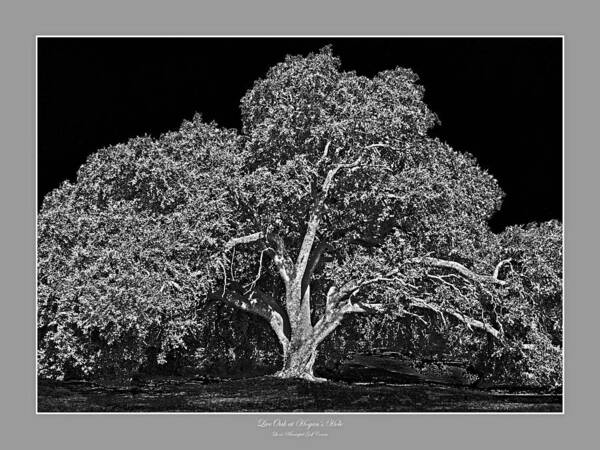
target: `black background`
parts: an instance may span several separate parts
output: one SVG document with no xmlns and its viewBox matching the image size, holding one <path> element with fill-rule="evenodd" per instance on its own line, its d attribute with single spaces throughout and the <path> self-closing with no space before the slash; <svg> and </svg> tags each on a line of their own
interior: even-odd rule
<svg viewBox="0 0 600 450">
<path fill-rule="evenodd" d="M 353 70 L 368 76 L 399 66 L 411 68 L 417 73 L 426 89 L 425 101 L 443 122 L 432 132 L 456 149 L 474 154 L 482 165 L 498 179 L 506 195 L 502 209 L 490 221 L 495 231 L 511 224 L 562 218 L 562 40 L 558 38 L 38 38 L 38 207 L 47 193 L 66 179 L 75 180 L 77 169 L 97 149 L 145 134 L 156 136 L 165 131 L 177 129 L 183 119 L 189 119 L 197 112 L 225 127 L 240 128 L 239 101 L 256 79 L 264 76 L 269 67 L 283 60 L 286 54 L 305 54 L 331 43 L 335 54 L 341 57 L 343 70 Z"/>
</svg>

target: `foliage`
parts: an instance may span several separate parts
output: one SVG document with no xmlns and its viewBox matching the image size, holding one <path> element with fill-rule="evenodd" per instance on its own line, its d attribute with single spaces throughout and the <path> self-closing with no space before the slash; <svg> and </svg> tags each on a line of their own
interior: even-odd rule
<svg viewBox="0 0 600 450">
<path fill-rule="evenodd" d="M 500 313 L 504 315 L 505 331 L 510 339 L 506 346 L 497 348 L 490 352 L 483 352 L 480 358 L 481 370 L 494 375 L 497 379 L 544 386 L 562 386 L 562 277 L 562 225 L 555 220 L 544 223 L 510 227 L 498 236 L 498 252 L 502 258 L 511 258 L 510 266 L 505 268 L 511 281 L 510 288 L 503 299 Z"/>
<path fill-rule="evenodd" d="M 147 138 L 134 139 L 126 144 L 104 149 L 93 155 L 80 170 L 75 184 L 66 183 L 46 197 L 38 218 L 38 327 L 40 374 L 49 376 L 61 374 L 70 370 L 87 375 L 102 369 L 129 372 L 143 363 L 148 347 L 158 347 L 158 361 L 164 362 L 167 354 L 174 349 L 186 349 L 189 337 L 199 333 L 206 324 L 199 318 L 202 293 L 208 289 L 213 268 L 210 257 L 230 228 L 225 212 L 229 206 L 224 199 L 229 181 L 235 179 L 241 160 L 235 152 L 236 134 L 203 124 L 198 115 L 193 122 L 185 122 L 179 132 L 166 134 L 157 141 Z M 203 269 L 192 276 L 198 266 Z"/>
<path fill-rule="evenodd" d="M 500 208 L 503 194 L 496 180 L 468 154 L 460 153 L 426 133 L 438 120 L 423 101 L 424 90 L 411 70 L 399 68 L 381 73 L 371 79 L 340 70 L 340 61 L 326 48 L 307 57 L 290 57 L 270 70 L 241 100 L 243 126 L 240 133 L 204 123 L 199 115 L 178 130 L 155 139 L 144 137 L 98 151 L 80 168 L 76 183 L 65 183 L 45 198 L 38 220 L 38 339 L 40 375 L 60 378 L 71 372 L 92 376 L 104 371 L 129 373 L 145 365 L 163 364 L 170 358 L 181 358 L 203 367 L 216 364 L 228 368 L 245 360 L 263 360 L 267 365 L 279 360 L 272 331 L 257 317 L 246 316 L 242 309 L 263 316 L 279 302 L 279 313 L 295 326 L 302 309 L 295 306 L 310 285 L 310 326 L 319 342 L 337 327 L 342 316 L 347 327 L 325 342 L 324 353 L 351 346 L 361 348 L 386 339 L 420 354 L 439 352 L 478 353 L 482 369 L 498 377 L 525 377 L 537 383 L 558 383 L 561 362 L 562 250 L 561 226 L 557 223 L 511 227 L 496 236 L 486 222 Z M 369 311 L 375 303 L 385 317 L 358 319 L 346 313 Z M 285 332 L 270 323 L 283 345 Z"/>
<path fill-rule="evenodd" d="M 399 351 L 408 357 L 417 359 L 462 360 L 484 379 L 494 383 L 554 387 L 562 387 L 562 225 L 555 220 L 543 223 L 509 227 L 498 235 L 489 235 L 492 239 L 482 251 L 489 258 L 500 260 L 511 258 L 510 262 L 502 270 L 507 278 L 511 280 L 511 288 L 496 300 L 495 313 L 502 324 L 505 337 L 503 345 L 499 345 L 487 334 L 467 329 L 457 321 L 443 319 L 441 315 L 431 312 L 422 315 L 427 324 L 415 317 L 408 317 L 401 321 L 389 316 L 350 317 L 348 326 L 338 330 L 323 350 L 325 361 L 337 360 L 350 352 L 369 352 L 381 348 Z"/>
</svg>

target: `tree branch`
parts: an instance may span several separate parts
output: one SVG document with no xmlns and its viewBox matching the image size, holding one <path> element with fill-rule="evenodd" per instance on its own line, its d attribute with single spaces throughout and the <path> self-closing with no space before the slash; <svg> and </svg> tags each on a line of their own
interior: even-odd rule
<svg viewBox="0 0 600 450">
<path fill-rule="evenodd" d="M 301 295 L 305 295 L 304 294 L 307 288 L 310 284 L 312 277 L 320 261 L 323 254 L 324 253 L 332 248 L 330 244 L 324 241 L 319 243 L 316 248 L 313 249 L 309 258 L 305 272 L 303 276 L 301 290 Z"/>
<path fill-rule="evenodd" d="M 355 302 L 348 305 L 344 307 L 345 312 L 349 313 L 370 314 L 379 314 L 384 312 L 388 309 L 382 304 L 372 304 L 360 302 Z M 394 313 L 401 316 L 407 315 L 415 317 L 425 324 L 428 324 L 422 316 L 410 312 L 405 310 Z"/>
<path fill-rule="evenodd" d="M 458 262 L 451 261 L 430 257 L 418 257 L 406 261 L 410 263 L 418 263 L 433 267 L 446 268 L 454 270 L 470 280 L 482 283 L 489 283 L 503 286 L 507 284 L 504 280 L 500 280 L 493 276 L 483 275 L 477 274 Z"/>
<path fill-rule="evenodd" d="M 265 233 L 261 232 L 257 232 L 252 234 L 240 237 L 233 238 L 226 242 L 224 248 L 226 252 L 235 246 L 240 244 L 244 244 L 258 241 L 265 238 Z"/>
<path fill-rule="evenodd" d="M 287 289 L 290 285 L 291 277 L 293 276 L 294 268 L 293 263 L 287 252 L 285 244 L 282 238 L 276 233 L 271 232 L 267 234 L 267 240 L 275 245 L 275 255 L 273 260 Z"/>
<path fill-rule="evenodd" d="M 472 318 L 453 308 L 447 307 L 441 307 L 435 306 L 423 300 L 417 299 L 419 301 L 412 301 L 408 307 L 412 307 L 434 311 L 441 314 L 442 313 L 452 316 L 464 324 L 470 329 L 475 328 L 484 331 L 492 336 L 499 341 L 502 342 L 502 333 L 490 325 L 482 321 Z"/>
<path fill-rule="evenodd" d="M 352 280 L 346 283 L 339 289 L 335 284 L 328 289 L 325 312 L 314 327 L 315 340 L 318 344 L 339 325 L 345 314 L 350 313 L 380 313 L 386 310 L 382 304 L 369 304 L 351 301 L 352 297 L 361 289 L 367 286 L 382 282 L 395 282 L 400 283 L 413 290 L 416 288 L 396 276 L 400 273 L 399 267 L 386 273 L 366 280 Z M 408 308 L 412 307 L 437 312 L 443 318 L 444 314 L 453 317 L 471 329 L 476 328 L 484 331 L 502 343 L 503 333 L 485 322 L 472 318 L 453 308 L 435 305 L 413 297 L 406 297 L 411 301 Z M 447 268 L 454 270 L 467 279 L 478 282 L 505 285 L 505 281 L 497 279 L 497 270 L 494 276 L 489 276 L 477 274 L 459 263 L 430 257 L 411 258 L 407 263 L 421 263 L 429 266 Z M 428 274 L 431 278 L 435 278 L 456 287 L 439 276 Z M 424 321 L 422 317 L 405 310 L 398 313 L 413 315 Z"/>
<path fill-rule="evenodd" d="M 267 294 L 258 289 L 254 289 L 249 295 L 244 295 L 234 290 L 230 290 L 224 294 L 220 294 L 212 293 L 208 295 L 209 300 L 225 302 L 243 311 L 257 315 L 267 320 L 271 325 L 280 338 L 279 334 L 283 334 L 288 340 L 291 335 L 291 329 L 288 316 L 286 312 L 278 302 Z M 274 324 L 279 328 L 275 329 Z"/>
<path fill-rule="evenodd" d="M 468 316 L 453 308 L 434 305 L 422 299 L 411 298 L 408 307 L 411 307 L 433 311 L 439 314 L 445 314 L 453 317 L 469 327 L 479 329 L 491 335 L 496 339 L 502 341 L 502 333 L 490 325 L 484 322 Z M 341 308 L 344 313 L 350 313 L 375 314 L 383 312 L 387 309 L 381 304 L 369 304 L 360 302 L 352 303 L 349 302 Z M 407 312 L 405 311 L 400 311 L 399 316 Z"/>
<path fill-rule="evenodd" d="M 257 232 L 244 236 L 233 238 L 226 242 L 224 248 L 226 252 L 237 245 L 251 243 L 263 240 L 266 240 L 274 244 L 275 247 L 273 260 L 286 286 L 288 286 L 290 281 L 290 275 L 293 270 L 293 264 L 288 254 L 282 238 L 277 233 L 271 232 Z"/>
<path fill-rule="evenodd" d="M 361 155 L 353 163 L 340 163 L 328 171 L 324 182 L 321 188 L 321 194 L 317 196 L 313 204 L 307 226 L 306 232 L 295 264 L 296 276 L 295 282 L 300 283 L 303 278 L 314 241 L 328 194 L 331 188 L 335 176 L 339 170 L 358 167 L 362 159 Z"/>
<path fill-rule="evenodd" d="M 498 279 L 499 273 L 503 265 L 506 264 L 510 263 L 512 260 L 512 258 L 508 258 L 499 262 L 496 266 L 493 274 L 493 278 Z"/>
<path fill-rule="evenodd" d="M 330 302 L 333 306 L 346 298 L 346 297 L 355 295 L 361 289 L 367 286 L 381 282 L 395 283 L 399 283 L 410 288 L 414 287 L 395 276 L 400 272 L 399 269 L 394 269 L 386 274 L 380 275 L 373 278 L 360 281 L 354 280 L 347 282 L 340 288 L 334 287 L 332 293 Z"/>
<path fill-rule="evenodd" d="M 246 286 L 244 286 L 250 288 L 244 293 L 247 293 L 251 291 L 255 288 L 256 284 L 259 280 L 261 276 L 262 272 L 263 260 L 264 253 L 269 249 L 267 248 L 266 248 L 261 251 L 259 261 L 259 268 L 256 276 L 254 280 Z"/>
<path fill-rule="evenodd" d="M 462 295 L 462 293 L 459 288 L 455 285 L 445 280 L 444 277 L 440 276 L 434 275 L 427 273 L 427 277 L 437 280 L 446 285 L 452 288 L 460 295 Z M 460 280 L 460 277 L 456 277 L 459 278 Z"/>
<path fill-rule="evenodd" d="M 347 313 L 359 313 L 368 314 L 381 313 L 385 311 L 385 306 L 381 304 L 371 304 L 360 302 L 352 303 L 348 301 L 348 305 L 344 306 L 343 311 Z"/>
<path fill-rule="evenodd" d="M 400 269 L 394 269 L 386 273 L 367 280 L 352 280 L 344 284 L 341 288 L 333 287 L 328 296 L 327 304 L 332 308 L 349 296 L 354 296 L 363 288 L 370 285 L 382 282 L 391 282 L 403 284 L 409 288 L 414 289 L 415 288 L 396 276 L 400 273 Z M 413 263 L 421 263 L 429 266 L 436 267 L 449 268 L 456 271 L 466 278 L 481 283 L 490 283 L 503 286 L 507 283 L 492 276 L 481 275 L 472 271 L 459 263 L 430 257 L 421 257 L 412 259 L 406 262 Z M 440 278 L 430 274 L 426 274 L 431 278 Z M 442 280 L 456 289 L 456 286 Z"/>
<path fill-rule="evenodd" d="M 328 141 L 325 146 L 324 149 L 323 153 L 321 157 L 317 162 L 317 166 L 321 164 L 323 162 L 328 158 L 328 154 L 329 148 L 331 144 L 331 141 Z"/>
</svg>

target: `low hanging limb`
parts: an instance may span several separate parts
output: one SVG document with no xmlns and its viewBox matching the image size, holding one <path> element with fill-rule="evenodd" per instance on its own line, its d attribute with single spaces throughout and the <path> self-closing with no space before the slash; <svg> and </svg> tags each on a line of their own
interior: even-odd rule
<svg viewBox="0 0 600 450">
<path fill-rule="evenodd" d="M 485 283 L 496 284 L 502 286 L 507 285 L 506 281 L 501 280 L 497 278 L 500 265 L 495 270 L 494 275 L 481 275 L 474 272 L 458 262 L 431 257 L 416 257 L 418 258 L 413 258 L 407 261 L 409 263 L 423 264 L 427 266 L 452 269 L 470 280 Z M 509 261 L 503 261 L 502 264 Z"/>
<path fill-rule="evenodd" d="M 329 290 L 327 296 L 326 309 L 324 314 L 316 325 L 324 332 L 337 326 L 345 313 L 371 313 L 382 312 L 385 308 L 380 304 L 367 304 L 360 302 L 352 302 L 351 298 L 363 288 L 370 285 L 383 282 L 398 282 L 411 287 L 397 276 L 401 270 L 395 269 L 385 274 L 364 280 L 353 280 L 346 283 L 340 288 L 334 285 Z M 480 283 L 486 283 L 504 286 L 508 282 L 498 279 L 500 268 L 511 260 L 503 260 L 496 267 L 492 276 L 482 275 L 475 273 L 460 263 L 431 257 L 410 258 L 406 263 L 420 263 L 431 267 L 448 268 L 458 273 L 467 279 Z M 482 330 L 489 334 L 502 343 L 503 333 L 482 320 L 472 318 L 453 308 L 442 305 L 435 305 L 421 299 L 410 297 L 411 303 L 407 306 L 433 311 L 439 314 L 451 316 L 463 323 L 468 327 Z"/>
<path fill-rule="evenodd" d="M 424 300 L 412 298 L 409 307 L 412 307 L 434 311 L 438 313 L 443 313 L 453 317 L 458 320 L 469 328 L 475 328 L 484 331 L 492 336 L 500 342 L 503 342 L 503 336 L 501 332 L 483 321 L 472 318 L 453 308 L 449 307 L 441 307 L 430 303 Z"/>
<path fill-rule="evenodd" d="M 269 322 L 276 333 L 282 344 L 286 344 L 291 335 L 291 328 L 287 314 L 280 304 L 266 293 L 256 288 L 247 295 L 241 294 L 237 288 L 242 288 L 236 283 L 229 284 L 233 289 L 228 290 L 226 294 L 211 293 L 206 297 L 211 301 L 219 301 L 227 303 L 243 311 L 257 315 L 265 319 Z"/>
<path fill-rule="evenodd" d="M 432 304 L 422 299 L 415 298 L 411 298 L 408 307 L 433 311 L 441 315 L 445 314 L 453 317 L 470 328 L 474 328 L 484 331 L 492 336 L 502 343 L 502 333 L 490 325 L 484 322 L 468 316 L 453 308 L 447 307 L 443 307 Z M 355 313 L 370 314 L 381 313 L 387 310 L 383 304 L 370 304 L 358 302 L 356 303 L 350 303 L 342 307 L 341 312 L 346 313 Z M 406 310 L 398 313 L 401 315 L 406 312 Z"/>
</svg>

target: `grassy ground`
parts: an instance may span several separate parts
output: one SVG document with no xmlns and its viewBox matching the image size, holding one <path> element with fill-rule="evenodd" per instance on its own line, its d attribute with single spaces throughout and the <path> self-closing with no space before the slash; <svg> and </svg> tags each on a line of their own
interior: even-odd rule
<svg viewBox="0 0 600 450">
<path fill-rule="evenodd" d="M 511 394 L 435 385 L 348 384 L 337 382 L 311 383 L 299 380 L 282 380 L 269 377 L 210 382 L 177 378 L 147 381 L 137 386 L 109 386 L 90 383 L 53 382 L 41 380 L 38 385 L 38 412 L 324 412 L 328 411 L 349 412 L 426 412 L 561 412 L 563 398 L 559 395 L 539 395 Z"/>
</svg>

